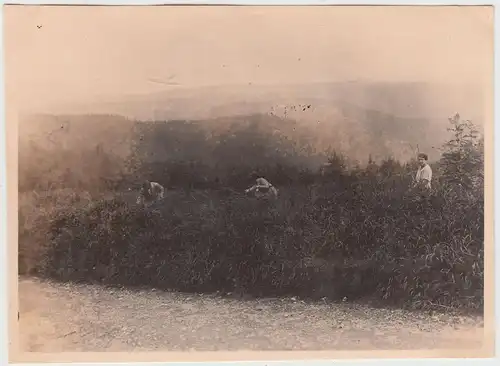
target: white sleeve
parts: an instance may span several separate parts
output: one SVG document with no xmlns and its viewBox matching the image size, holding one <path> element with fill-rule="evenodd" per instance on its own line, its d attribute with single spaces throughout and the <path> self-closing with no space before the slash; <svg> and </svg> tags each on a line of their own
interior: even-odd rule
<svg viewBox="0 0 500 366">
<path fill-rule="evenodd" d="M 430 182 L 432 178 L 432 171 L 430 167 L 428 166 L 422 170 L 421 175 L 421 179 L 424 179 Z"/>
</svg>

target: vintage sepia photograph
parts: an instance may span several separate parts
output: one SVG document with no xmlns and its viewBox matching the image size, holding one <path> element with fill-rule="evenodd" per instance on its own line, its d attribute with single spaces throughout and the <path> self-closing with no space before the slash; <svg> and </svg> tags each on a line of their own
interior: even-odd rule
<svg viewBox="0 0 500 366">
<path fill-rule="evenodd" d="M 434 357 L 485 357 L 493 355 L 493 181 L 492 177 L 493 83 L 493 6 L 29 6 L 4 6 L 5 75 L 9 217 L 10 333 L 12 351 L 18 359 L 41 360 L 42 354 L 59 354 L 129 352 L 126 361 L 135 353 L 166 352 L 186 355 L 207 352 L 247 352 L 266 357 L 267 352 L 308 352 L 311 359 L 325 351 L 377 357 L 377 352 L 400 351 L 399 357 L 419 357 L 431 351 Z"/>
</svg>

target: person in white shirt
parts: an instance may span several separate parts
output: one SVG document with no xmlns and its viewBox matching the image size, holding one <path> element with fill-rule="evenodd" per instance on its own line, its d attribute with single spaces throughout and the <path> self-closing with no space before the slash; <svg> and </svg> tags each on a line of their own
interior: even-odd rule
<svg viewBox="0 0 500 366">
<path fill-rule="evenodd" d="M 245 190 L 245 193 L 254 193 L 256 197 L 261 197 L 268 196 L 277 197 L 278 193 L 278 190 L 268 181 L 264 178 L 259 176 L 256 180 L 256 184 L 249 188 Z M 251 176 L 255 177 L 255 173 Z"/>
<path fill-rule="evenodd" d="M 418 156 L 419 169 L 417 171 L 414 182 L 413 187 L 417 187 L 426 190 L 431 190 L 432 170 L 428 163 L 428 156 L 424 153 L 419 153 Z"/>
<path fill-rule="evenodd" d="M 164 198 L 164 194 L 165 190 L 163 186 L 156 182 L 151 182 L 146 180 L 142 185 L 137 198 L 137 204 L 143 204 L 144 206 L 148 206 L 155 202 L 160 200 Z"/>
</svg>

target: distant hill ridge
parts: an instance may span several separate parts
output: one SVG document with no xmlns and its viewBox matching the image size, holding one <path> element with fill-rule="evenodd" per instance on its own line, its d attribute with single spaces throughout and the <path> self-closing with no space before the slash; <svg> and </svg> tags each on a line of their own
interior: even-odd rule
<svg viewBox="0 0 500 366">
<path fill-rule="evenodd" d="M 340 114 L 336 121 L 328 123 L 305 124 L 290 118 L 286 118 L 265 114 L 257 114 L 221 117 L 202 120 L 181 120 L 166 122 L 165 127 L 169 126 L 169 134 L 181 145 L 197 133 L 203 133 L 209 138 L 215 139 L 222 135 L 249 135 L 244 139 L 251 139 L 250 130 L 261 135 L 276 136 L 308 145 L 319 153 L 329 148 L 342 152 L 351 159 L 365 163 L 370 155 L 376 160 L 392 156 L 401 160 L 407 160 L 414 157 L 417 145 L 420 151 L 427 151 L 432 159 L 439 158 L 439 151 L 432 147 L 441 144 L 439 136 L 444 134 L 432 132 L 434 127 L 426 119 L 410 118 L 399 118 L 379 112 L 367 110 L 356 110 L 347 115 Z M 69 148 L 79 146 L 90 147 L 102 143 L 105 148 L 119 149 L 124 152 L 133 140 L 138 138 L 139 126 L 148 125 L 121 116 L 105 115 L 77 115 L 39 116 L 34 115 L 24 120 L 25 130 L 31 134 L 33 139 L 40 141 L 50 141 L 54 146 L 63 144 Z M 24 133 L 20 127 L 20 143 L 28 139 L 28 133 Z"/>
<path fill-rule="evenodd" d="M 333 148 L 362 163 L 366 162 L 369 155 L 376 160 L 391 156 L 401 160 L 413 158 L 417 151 L 426 151 L 432 160 L 440 156 L 438 148 L 449 136 L 447 118 L 457 112 L 481 127 L 483 123 L 484 104 L 483 91 L 476 86 L 444 85 L 412 82 L 404 83 L 380 83 L 355 81 L 351 82 L 278 85 L 232 85 L 192 88 L 176 88 L 163 92 L 141 95 L 120 97 L 115 100 L 89 104 L 74 104 L 61 107 L 52 113 L 32 115 L 23 118 L 25 128 L 20 130 L 20 134 L 25 135 L 57 129 L 61 121 L 83 122 L 72 130 L 80 141 L 124 141 L 134 138 L 135 121 L 189 121 L 212 136 L 226 132 L 239 134 L 251 124 L 256 125 L 261 133 L 280 134 L 289 138 L 308 142 L 317 151 Z"/>
<path fill-rule="evenodd" d="M 457 112 L 471 119 L 479 120 L 483 118 L 484 108 L 484 92 L 479 85 L 459 85 L 416 82 L 378 82 L 352 81 L 281 85 L 227 85 L 196 87 L 175 87 L 167 91 L 140 95 L 120 96 L 109 100 L 86 104 L 76 103 L 58 107 L 57 113 L 106 113 L 119 114 L 139 119 L 205 119 L 226 116 L 259 113 L 267 113 L 278 106 L 292 106 L 302 104 L 310 104 L 313 108 L 304 117 L 315 114 L 314 119 L 320 120 L 329 116 L 328 111 L 346 107 L 375 110 L 400 117 L 418 117 L 442 120 Z"/>
</svg>

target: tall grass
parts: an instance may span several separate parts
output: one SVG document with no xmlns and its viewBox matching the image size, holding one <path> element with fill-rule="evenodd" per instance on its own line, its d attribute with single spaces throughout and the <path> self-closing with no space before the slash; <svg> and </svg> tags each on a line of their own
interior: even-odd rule
<svg viewBox="0 0 500 366">
<path fill-rule="evenodd" d="M 191 291 L 236 291 L 258 295 L 297 295 L 314 298 L 377 298 L 388 303 L 415 307 L 438 306 L 481 308 L 483 303 L 484 217 L 483 190 L 472 184 L 482 177 L 482 146 L 476 137 L 467 135 L 470 144 L 445 144 L 441 161 L 433 166 L 436 177 L 431 195 L 422 195 L 408 190 L 415 168 L 415 162 L 402 164 L 392 158 L 363 168 L 348 169 L 341 154 L 331 155 L 329 168 L 323 174 L 281 163 L 267 166 L 237 166 L 220 168 L 214 179 L 198 175 L 207 186 L 193 184 L 197 174 L 185 175 L 184 189 L 168 190 L 165 200 L 148 209 L 139 208 L 123 196 L 82 201 L 76 206 L 69 198 L 62 204 L 53 204 L 43 212 L 43 221 L 27 220 L 29 204 L 20 205 L 20 260 L 26 264 L 20 270 L 65 281 L 86 281 L 118 285 L 137 285 Z M 279 199 L 268 201 L 246 197 L 237 192 L 248 182 L 248 174 L 258 167 L 281 182 Z M 454 132 L 473 127 L 456 116 L 450 122 Z M 159 177 L 174 173 L 157 164 Z M 450 167 L 458 165 L 470 168 L 457 171 Z M 185 163 L 194 173 L 196 165 Z"/>
</svg>

